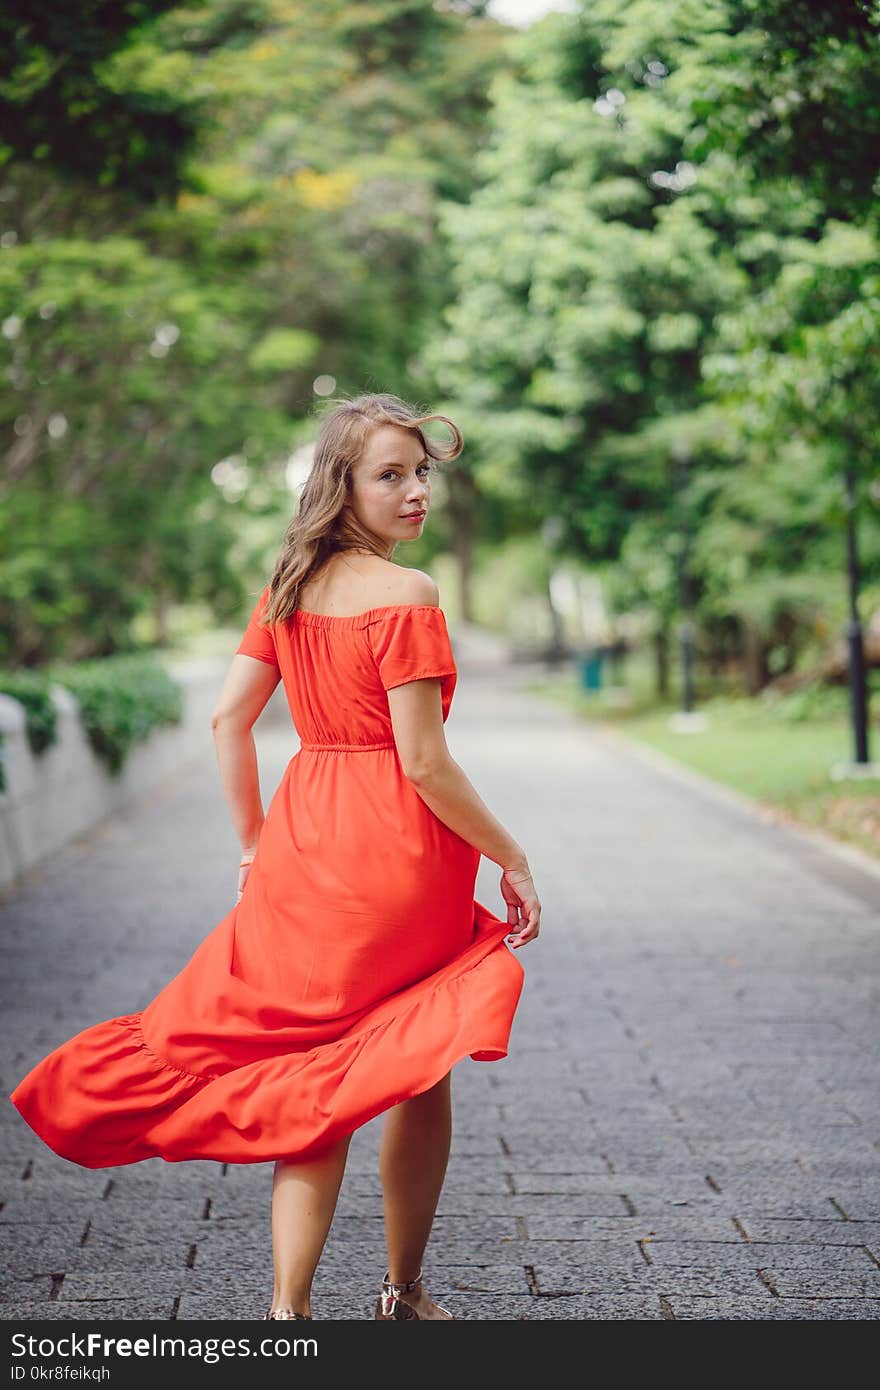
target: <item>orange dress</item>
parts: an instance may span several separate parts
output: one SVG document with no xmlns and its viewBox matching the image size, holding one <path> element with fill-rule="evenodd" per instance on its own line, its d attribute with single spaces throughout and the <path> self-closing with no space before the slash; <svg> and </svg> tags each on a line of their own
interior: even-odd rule
<svg viewBox="0 0 880 1390">
<path fill-rule="evenodd" d="M 31 1128 L 59 1155 L 89 1169 L 123 1165 L 154 1157 L 247 1163 L 312 1156 L 396 1103 L 431 1088 L 466 1054 L 478 1062 L 504 1058 L 523 982 L 523 967 L 505 940 L 509 926 L 473 898 L 480 852 L 435 816 L 403 773 L 393 736 L 386 690 L 413 680 L 440 677 L 443 720 L 448 714 L 457 675 L 443 611 L 431 605 L 388 605 L 353 616 L 334 617 L 302 611 L 272 628 L 258 625 L 268 589 L 259 596 L 238 651 L 278 668 L 300 741 L 270 802 L 241 900 L 204 939 L 180 972 L 141 1012 L 89 1026 L 39 1062 L 12 1092 L 11 1099 Z"/>
</svg>

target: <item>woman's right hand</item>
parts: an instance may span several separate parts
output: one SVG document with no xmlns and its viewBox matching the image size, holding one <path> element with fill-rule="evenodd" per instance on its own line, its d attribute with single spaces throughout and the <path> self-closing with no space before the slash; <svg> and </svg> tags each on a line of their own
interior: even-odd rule
<svg viewBox="0 0 880 1390">
<path fill-rule="evenodd" d="M 505 939 L 516 948 L 538 937 L 540 927 L 541 905 L 536 892 L 531 874 L 527 868 L 514 866 L 503 870 L 500 887 L 508 909 L 508 926 L 519 929 Z"/>
<path fill-rule="evenodd" d="M 253 862 L 254 854 L 243 856 L 240 862 L 239 869 L 236 905 L 241 901 L 244 889 Z"/>
</svg>

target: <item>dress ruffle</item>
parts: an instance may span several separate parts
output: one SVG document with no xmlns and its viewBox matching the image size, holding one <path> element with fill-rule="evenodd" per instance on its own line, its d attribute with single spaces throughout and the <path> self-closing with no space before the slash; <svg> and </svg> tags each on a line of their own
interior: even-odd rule
<svg viewBox="0 0 880 1390">
<path fill-rule="evenodd" d="M 389 1107 L 433 1087 L 459 1060 L 489 1061 L 506 1057 L 512 1021 L 523 983 L 523 967 L 503 939 L 508 927 L 475 901 L 475 938 L 467 949 L 434 974 L 374 1006 L 349 1032 L 313 1048 L 264 1056 L 214 1076 L 190 1074 L 153 1051 L 143 1030 L 141 1013 L 114 1018 L 88 1027 L 43 1059 L 13 1091 L 10 1098 L 30 1127 L 60 1156 L 88 1168 L 119 1166 L 158 1156 L 171 1162 L 193 1159 L 246 1163 L 313 1156 Z"/>
</svg>

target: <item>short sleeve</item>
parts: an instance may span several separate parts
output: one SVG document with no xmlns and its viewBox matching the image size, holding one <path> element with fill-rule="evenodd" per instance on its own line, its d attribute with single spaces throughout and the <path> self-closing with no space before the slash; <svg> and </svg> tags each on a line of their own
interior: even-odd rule
<svg viewBox="0 0 880 1390">
<path fill-rule="evenodd" d="M 272 628 L 260 625 L 259 618 L 269 594 L 268 584 L 262 592 L 250 616 L 245 632 L 239 645 L 236 650 L 236 654 L 244 654 L 278 667 L 278 662 Z"/>
<path fill-rule="evenodd" d="M 457 675 L 443 609 L 428 604 L 397 607 L 369 627 L 370 643 L 384 690 L 416 680 Z"/>
</svg>

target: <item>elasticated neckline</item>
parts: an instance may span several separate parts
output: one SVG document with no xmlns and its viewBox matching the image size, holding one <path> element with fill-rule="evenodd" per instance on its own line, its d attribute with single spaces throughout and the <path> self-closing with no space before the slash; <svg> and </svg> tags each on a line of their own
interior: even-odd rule
<svg viewBox="0 0 880 1390">
<path fill-rule="evenodd" d="M 442 614 L 443 610 L 437 605 L 399 604 L 391 604 L 369 609 L 357 614 L 349 615 L 325 615 L 301 609 L 295 610 L 294 617 L 299 623 L 311 626 L 361 628 L 379 620 L 382 615 L 403 610 L 432 611 Z"/>
</svg>

